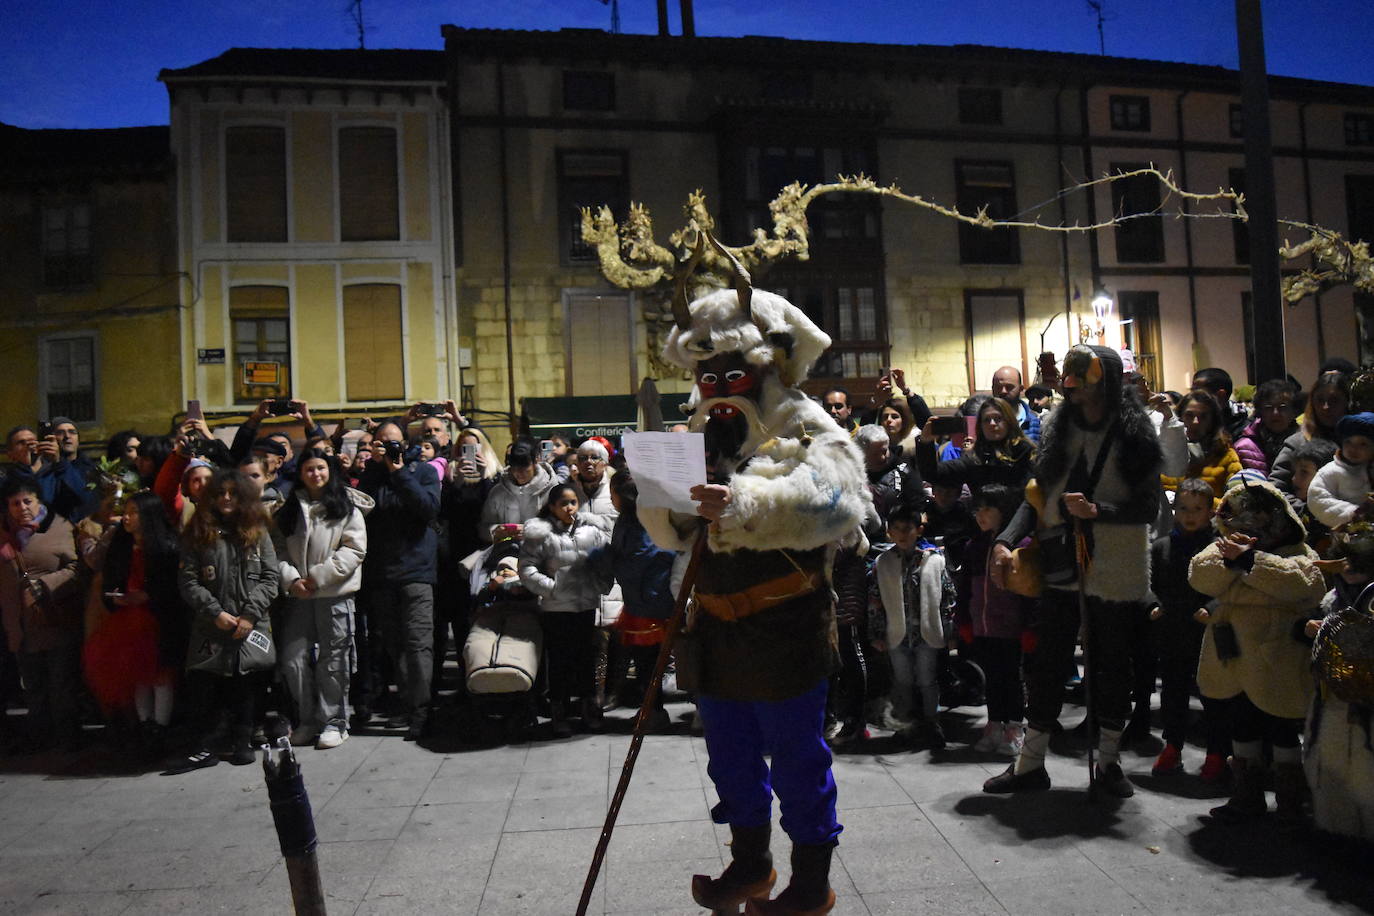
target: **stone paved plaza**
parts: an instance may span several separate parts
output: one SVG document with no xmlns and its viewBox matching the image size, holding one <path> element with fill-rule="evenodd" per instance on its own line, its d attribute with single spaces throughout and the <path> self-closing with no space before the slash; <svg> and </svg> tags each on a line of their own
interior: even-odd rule
<svg viewBox="0 0 1374 916">
<path fill-rule="evenodd" d="M 873 739 L 835 759 L 844 832 L 832 876 L 839 898 L 836 914 L 1187 914 L 1374 913 L 1374 885 L 1364 867 L 1304 837 L 1254 827 L 1223 828 L 1199 818 L 1212 803 L 1189 778 L 1167 783 L 1149 776 L 1150 757 L 1129 754 L 1124 761 L 1139 790 L 1131 801 L 1086 804 L 1083 760 L 1051 755 L 1054 790 L 1019 799 L 984 796 L 978 786 L 1006 763 L 955 744 L 939 755 L 905 750 L 878 731 Z M 611 713 L 608 733 L 510 746 L 417 746 L 394 736 L 354 736 L 337 750 L 300 752 L 321 841 L 319 856 L 330 913 L 572 914 L 628 744 L 629 710 Z M 290 913 L 290 894 L 270 817 L 261 768 L 220 766 L 180 776 L 115 771 L 106 752 L 96 747 L 79 757 L 0 759 L 0 912 L 13 914 Z M 728 856 L 726 828 L 712 826 L 704 744 L 679 725 L 679 733 L 647 738 L 590 910 L 593 914 L 696 914 L 687 886 L 693 872 L 717 872 Z M 775 846 L 785 881 L 787 843 L 775 832 Z M 1185 762 L 1195 772 L 1201 754 L 1189 747 Z M 968 737 L 979 720 L 957 718 Z M 670 705 L 679 720 L 691 707 Z"/>
</svg>

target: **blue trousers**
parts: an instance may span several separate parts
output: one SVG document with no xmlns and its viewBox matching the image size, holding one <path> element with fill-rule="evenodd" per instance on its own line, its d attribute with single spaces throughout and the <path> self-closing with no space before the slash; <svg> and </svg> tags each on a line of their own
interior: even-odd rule
<svg viewBox="0 0 1374 916">
<path fill-rule="evenodd" d="M 762 826 L 770 821 L 772 796 L 775 791 L 780 803 L 782 828 L 795 845 L 815 845 L 835 841 L 842 829 L 836 818 L 836 787 L 831 770 L 831 754 L 823 736 L 828 680 L 822 679 L 816 687 L 798 696 L 775 702 L 731 701 L 703 695 L 697 698 L 709 757 L 708 772 L 722 801 L 711 811 L 714 822 L 743 827 Z M 771 768 L 763 758 L 771 755 Z"/>
</svg>

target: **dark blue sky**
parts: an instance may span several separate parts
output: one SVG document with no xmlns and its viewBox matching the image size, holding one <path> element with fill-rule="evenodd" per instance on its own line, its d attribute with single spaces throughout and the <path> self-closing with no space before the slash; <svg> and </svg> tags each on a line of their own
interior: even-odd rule
<svg viewBox="0 0 1374 916">
<path fill-rule="evenodd" d="M 193 0 L 41 0 L 6 4 L 6 27 L 0 35 L 0 121 L 27 127 L 102 127 L 167 123 L 167 96 L 155 77 L 160 68 L 188 66 L 235 46 L 292 47 L 351 47 L 357 43 L 345 0 L 241 0 L 214 4 Z M 703 35 L 766 35 L 839 41 L 942 44 L 971 43 L 1092 53 L 1098 49 L 1095 19 L 1084 0 L 773 0 L 696 0 L 697 33 Z M 1374 3 L 1369 0 L 1268 0 L 1264 9 L 1269 70 L 1277 74 L 1374 85 Z M 611 10 L 597 0 L 448 0 L 364 0 L 369 47 L 442 48 L 439 25 L 524 29 L 609 28 Z M 1106 52 L 1112 55 L 1237 66 L 1233 0 L 1106 0 Z M 656 32 L 655 0 L 621 0 L 622 32 Z M 669 0 L 673 33 L 678 33 L 678 0 Z"/>
</svg>

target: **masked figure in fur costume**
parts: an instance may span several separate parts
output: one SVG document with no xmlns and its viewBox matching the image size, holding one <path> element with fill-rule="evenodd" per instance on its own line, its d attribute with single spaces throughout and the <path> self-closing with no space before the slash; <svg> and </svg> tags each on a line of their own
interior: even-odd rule
<svg viewBox="0 0 1374 916">
<path fill-rule="evenodd" d="M 1163 454 L 1158 436 L 1135 390 L 1123 390 L 1121 358 L 1108 347 L 1078 345 L 1065 355 L 1061 384 L 1067 401 L 1045 420 L 1031 492 L 1043 497 L 1043 506 L 1024 502 L 993 548 L 994 576 L 1004 574 L 1013 546 L 1039 526 L 1045 586 L 1034 631 L 1037 648 L 1025 658 L 1028 729 L 1018 758 L 1005 772 L 984 782 L 986 792 L 1005 793 L 1050 787 L 1050 779 L 1044 765 L 1049 739 L 1062 708 L 1064 672 L 1069 669 L 1081 622 L 1073 530 L 1075 520 L 1085 533 L 1088 559 L 1082 585 L 1093 640 L 1087 651 L 1099 729 L 1097 780 L 1111 794 L 1124 798 L 1134 793 L 1118 762 L 1121 735 L 1131 710 L 1131 615 L 1149 590 L 1150 527 L 1157 517 Z M 1057 531 L 1060 550 L 1051 552 Z"/>
<path fill-rule="evenodd" d="M 690 668 L 710 759 L 708 770 L 720 798 L 712 818 L 731 827 L 733 861 L 721 877 L 695 876 L 692 891 L 697 902 L 713 910 L 765 914 L 829 913 L 835 898 L 828 881 L 831 854 L 841 830 L 835 811 L 836 791 L 823 732 L 828 678 L 837 662 L 833 592 L 828 577 L 837 543 L 853 538 L 871 505 L 860 452 L 820 407 L 795 387 L 831 342 L 801 311 L 779 296 L 749 287 L 747 275 L 723 248 L 709 240 L 736 271 L 735 289 L 714 291 L 687 305 L 684 273 L 673 302 L 676 327 L 664 345 L 665 360 L 696 372 L 691 430 L 705 432 L 709 483 L 693 489 L 699 515 L 710 521 L 695 588 L 695 612 L 690 631 L 679 645 L 679 683 Z M 659 546 L 685 551 L 702 532 L 700 518 L 641 508 L 641 520 Z M 780 799 L 783 829 L 793 842 L 791 883 L 777 898 L 768 899 L 775 878 L 769 846 L 772 793 Z"/>
</svg>

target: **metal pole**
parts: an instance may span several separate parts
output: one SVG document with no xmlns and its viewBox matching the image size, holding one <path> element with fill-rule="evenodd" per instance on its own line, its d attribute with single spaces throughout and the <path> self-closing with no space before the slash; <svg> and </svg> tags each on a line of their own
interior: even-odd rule
<svg viewBox="0 0 1374 916">
<path fill-rule="evenodd" d="M 672 616 L 669 621 L 652 676 L 649 681 L 640 710 L 636 718 L 631 741 L 621 772 L 585 882 L 576 912 L 577 916 L 586 916 L 591 897 L 625 796 L 627 792 L 650 716 L 655 706 L 663 676 L 670 658 L 674 641 L 682 625 L 687 604 L 707 542 L 706 526 L 702 520 L 679 591 Z"/>
<path fill-rule="evenodd" d="M 326 916 L 325 900 L 316 852 L 317 840 L 312 811 L 301 773 L 287 736 L 289 729 L 282 718 L 274 716 L 269 718 L 266 729 L 270 742 L 264 749 L 264 772 L 272 814 L 292 893 L 294 909 L 297 916 Z M 278 760 L 273 760 L 273 749 L 278 750 Z"/>
<path fill-rule="evenodd" d="M 1250 259 L 1253 334 L 1255 353 L 1254 367 L 1257 381 L 1286 377 L 1286 360 L 1278 249 L 1279 245 L 1269 109 L 1269 101 L 1260 0 L 1236 0 L 1236 22 L 1240 61 L 1246 178 L 1246 208 L 1249 217 Z"/>
</svg>

